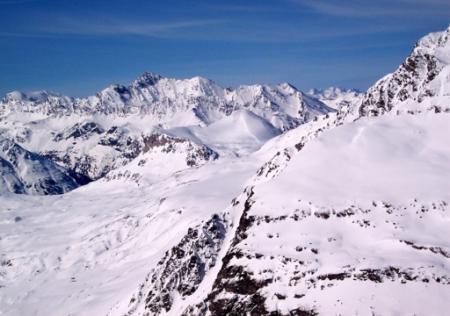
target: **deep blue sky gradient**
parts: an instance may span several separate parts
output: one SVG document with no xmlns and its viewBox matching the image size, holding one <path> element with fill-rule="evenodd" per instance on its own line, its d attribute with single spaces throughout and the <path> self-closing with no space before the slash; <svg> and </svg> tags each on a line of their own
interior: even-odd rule
<svg viewBox="0 0 450 316">
<path fill-rule="evenodd" d="M 393 0 L 363 1 L 312 0 L 244 1 L 167 0 L 161 1 L 137 0 L 0 0 L 0 96 L 14 89 L 27 91 L 45 89 L 74 96 L 87 96 L 112 83 L 126 84 L 145 71 L 157 72 L 164 76 L 181 78 L 199 75 L 211 79 L 224 86 L 236 86 L 240 84 L 289 82 L 303 90 L 315 87 L 322 88 L 332 85 L 365 89 L 380 77 L 396 68 L 409 53 L 416 41 L 425 34 L 447 28 L 450 22 L 450 0 Z"/>
</svg>

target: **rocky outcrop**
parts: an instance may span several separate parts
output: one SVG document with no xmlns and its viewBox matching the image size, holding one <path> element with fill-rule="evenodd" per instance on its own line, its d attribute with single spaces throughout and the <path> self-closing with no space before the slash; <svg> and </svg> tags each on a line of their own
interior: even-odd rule
<svg viewBox="0 0 450 316">
<path fill-rule="evenodd" d="M 140 304 L 144 304 L 144 312 L 150 315 L 158 315 L 164 312 L 170 311 L 174 302 L 176 296 L 186 297 L 194 293 L 205 276 L 205 275 L 216 263 L 219 251 L 225 237 L 227 222 L 223 215 L 214 214 L 212 218 L 197 227 L 189 228 L 186 235 L 182 238 L 180 242 L 165 253 L 164 257 L 159 261 L 155 269 L 148 275 L 146 280 L 140 287 L 138 291 L 130 300 L 128 315 L 132 315 L 136 310 Z"/>
<path fill-rule="evenodd" d="M 403 110 L 399 107 L 403 102 L 424 103 L 420 110 L 425 110 L 432 109 L 438 111 L 450 111 L 448 104 L 448 98 L 450 95 L 449 81 L 446 77 L 450 63 L 450 27 L 448 29 L 442 32 L 432 33 L 422 38 L 416 45 L 411 54 L 400 66 L 395 72 L 386 76 L 380 80 L 372 87 L 367 91 L 358 109 L 360 116 L 376 116 L 391 111 L 395 108 L 400 111 Z M 440 97 L 445 99 L 434 99 L 429 103 L 423 102 L 432 97 Z"/>
</svg>

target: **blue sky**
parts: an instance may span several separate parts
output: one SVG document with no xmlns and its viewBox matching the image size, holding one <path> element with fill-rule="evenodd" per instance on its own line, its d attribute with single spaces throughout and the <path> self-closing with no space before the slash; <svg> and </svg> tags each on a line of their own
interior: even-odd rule
<svg viewBox="0 0 450 316">
<path fill-rule="evenodd" d="M 303 90 L 315 87 L 322 88 L 332 85 L 365 89 L 384 74 L 395 69 L 409 53 L 415 42 L 426 33 L 446 29 L 450 23 L 450 0 L 384 0 L 372 1 L 302 0 L 254 1 L 122 0 L 0 0 L 0 95 L 12 90 L 27 91 L 45 89 L 74 96 L 90 95 L 112 83 L 127 84 L 144 71 L 156 72 L 164 76 L 181 78 L 199 75 L 211 79 L 224 86 L 235 86 L 240 84 L 289 82 Z"/>
</svg>

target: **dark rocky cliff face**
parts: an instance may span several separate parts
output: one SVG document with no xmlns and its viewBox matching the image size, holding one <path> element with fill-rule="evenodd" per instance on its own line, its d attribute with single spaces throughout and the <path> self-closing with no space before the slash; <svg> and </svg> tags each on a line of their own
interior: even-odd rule
<svg viewBox="0 0 450 316">
<path fill-rule="evenodd" d="M 189 228 L 186 234 L 179 243 L 166 252 L 165 256 L 160 260 L 155 268 L 148 276 L 137 292 L 130 301 L 128 314 L 131 316 L 139 304 L 145 304 L 145 309 L 149 315 L 157 315 L 171 310 L 175 296 L 185 297 L 194 293 L 209 270 L 216 265 L 218 255 L 225 237 L 227 226 L 227 220 L 221 215 L 213 215 L 212 218 L 197 227 Z"/>
</svg>

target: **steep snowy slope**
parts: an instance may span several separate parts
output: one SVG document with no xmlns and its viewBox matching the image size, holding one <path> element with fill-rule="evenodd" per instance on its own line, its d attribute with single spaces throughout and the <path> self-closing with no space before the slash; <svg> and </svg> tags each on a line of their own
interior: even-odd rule
<svg viewBox="0 0 450 316">
<path fill-rule="evenodd" d="M 0 134 L 0 194 L 7 192 L 35 194 L 61 194 L 74 189 L 81 185 L 86 184 L 88 180 L 83 177 L 78 175 L 59 166 L 49 159 L 26 150 L 10 139 Z"/>
</svg>

